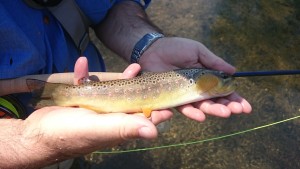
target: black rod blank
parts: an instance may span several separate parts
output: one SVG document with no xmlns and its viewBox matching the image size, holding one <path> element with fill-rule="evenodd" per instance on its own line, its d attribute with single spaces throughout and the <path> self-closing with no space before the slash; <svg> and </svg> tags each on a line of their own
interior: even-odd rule
<svg viewBox="0 0 300 169">
<path fill-rule="evenodd" d="M 300 70 L 275 70 L 271 71 L 257 71 L 241 72 L 237 72 L 231 76 L 235 77 L 241 77 L 258 76 L 269 76 L 286 75 L 295 75 L 300 74 Z"/>
</svg>

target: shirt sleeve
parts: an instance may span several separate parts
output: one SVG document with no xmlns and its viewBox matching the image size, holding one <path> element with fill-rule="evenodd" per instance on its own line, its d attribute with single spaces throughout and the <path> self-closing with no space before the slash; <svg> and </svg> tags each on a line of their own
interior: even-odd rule
<svg viewBox="0 0 300 169">
<path fill-rule="evenodd" d="M 90 20 L 93 24 L 96 24 L 102 21 L 105 17 L 109 10 L 116 4 L 125 0 L 100 0 L 102 1 L 96 0 L 88 0 L 90 1 L 82 0 L 76 0 L 76 1 L 80 8 L 83 12 Z M 149 5 L 151 1 L 152 0 L 130 0 L 137 3 L 143 7 L 143 9 L 146 9 Z"/>
</svg>

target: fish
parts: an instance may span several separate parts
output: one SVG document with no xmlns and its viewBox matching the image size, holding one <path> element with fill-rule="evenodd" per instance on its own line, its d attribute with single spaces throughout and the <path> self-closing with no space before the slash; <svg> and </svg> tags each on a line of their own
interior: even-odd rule
<svg viewBox="0 0 300 169">
<path fill-rule="evenodd" d="M 232 76 L 220 71 L 201 68 L 190 68 L 188 69 L 179 69 L 163 72 L 145 72 L 138 76 L 128 79 L 122 79 L 106 81 L 92 81 L 88 79 L 82 79 L 79 85 L 75 85 L 56 83 L 49 83 L 34 79 L 27 79 L 26 82 L 29 89 L 32 94 L 32 98 L 31 105 L 36 109 L 48 106 L 52 106 L 79 107 L 89 109 L 101 113 L 143 113 L 146 117 L 150 117 L 152 111 L 172 108 L 190 103 L 212 98 L 226 96 L 234 92 L 235 88 Z"/>
</svg>

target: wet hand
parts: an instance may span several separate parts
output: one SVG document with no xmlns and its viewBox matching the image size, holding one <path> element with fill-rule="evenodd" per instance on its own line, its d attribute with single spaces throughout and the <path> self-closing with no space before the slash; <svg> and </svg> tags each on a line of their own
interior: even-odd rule
<svg viewBox="0 0 300 169">
<path fill-rule="evenodd" d="M 220 70 L 225 72 L 229 74 L 233 74 L 235 72 L 235 68 L 229 64 L 219 57 L 214 54 L 210 51 L 202 44 L 196 41 L 188 39 L 183 38 L 171 37 L 167 37 L 159 39 L 148 48 L 145 52 L 141 58 L 139 62 L 144 70 L 153 71 L 163 71 L 182 68 L 189 68 L 202 67 L 210 69 Z M 248 101 L 243 98 L 235 92 L 228 96 L 220 98 L 207 100 L 186 105 L 178 107 L 178 110 L 188 117 L 195 120 L 200 121 L 205 121 L 205 114 L 210 115 L 221 117 L 228 117 L 232 114 L 250 113 L 252 109 Z"/>
</svg>

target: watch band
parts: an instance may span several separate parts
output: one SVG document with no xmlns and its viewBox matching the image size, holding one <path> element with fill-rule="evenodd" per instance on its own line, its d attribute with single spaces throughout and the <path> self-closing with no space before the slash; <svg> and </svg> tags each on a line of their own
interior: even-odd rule
<svg viewBox="0 0 300 169">
<path fill-rule="evenodd" d="M 158 39 L 164 37 L 164 35 L 159 33 L 149 33 L 145 35 L 135 44 L 135 45 L 131 55 L 131 63 L 138 63 L 139 60 L 142 55 L 145 51 L 147 49 Z"/>
</svg>

